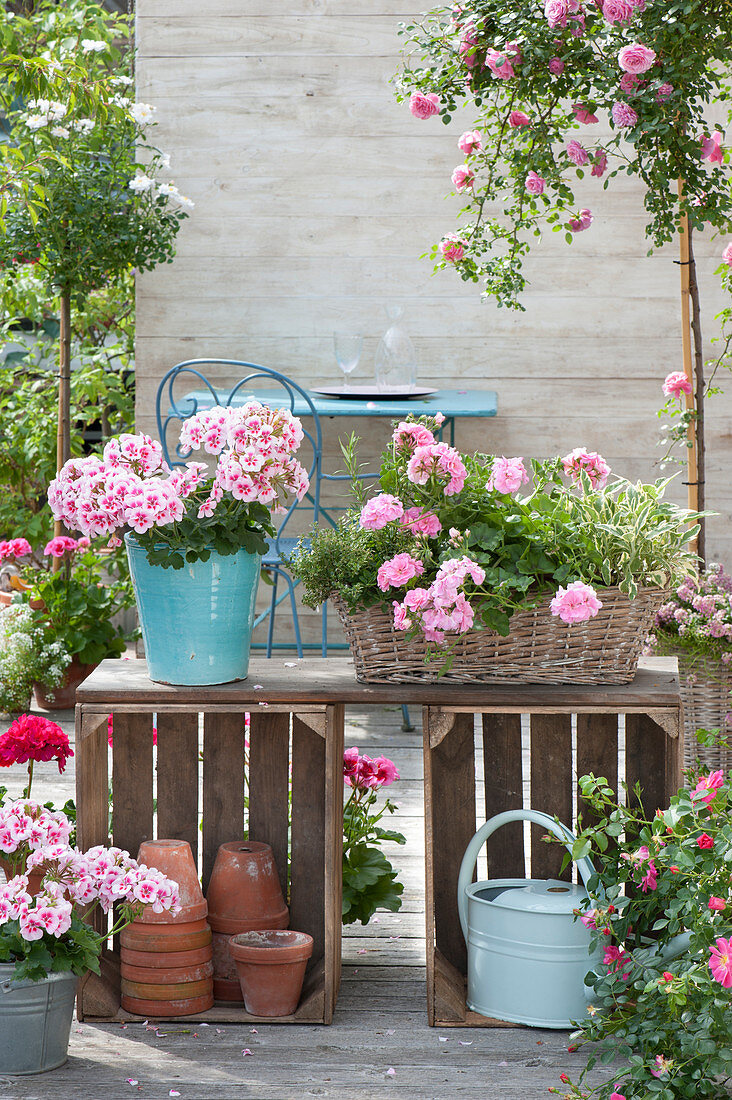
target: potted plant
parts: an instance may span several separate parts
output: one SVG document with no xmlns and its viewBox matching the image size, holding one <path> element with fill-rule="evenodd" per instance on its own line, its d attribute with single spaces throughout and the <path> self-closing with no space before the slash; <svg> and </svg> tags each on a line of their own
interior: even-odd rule
<svg viewBox="0 0 732 1100">
<path fill-rule="evenodd" d="M 699 762 L 707 768 L 728 768 L 731 760 L 730 748 L 723 737 L 697 739 L 697 731 L 721 730 L 729 733 L 732 720 L 732 665 L 732 578 L 721 565 L 714 563 L 698 575 L 686 575 L 658 611 L 653 632 L 648 641 L 649 652 L 676 656 L 678 660 L 685 721 L 685 762 L 688 767 Z"/>
<path fill-rule="evenodd" d="M 36 622 L 34 613 L 27 604 L 14 603 L 9 605 L 0 605 L 0 713 L 13 714 L 29 709 L 34 684 L 40 684 L 51 690 L 60 685 L 71 658 L 60 640 L 47 641 L 44 630 Z"/>
<path fill-rule="evenodd" d="M 215 407 L 182 422 L 179 445 L 189 453 L 202 449 L 217 460 L 212 474 L 203 462 L 188 462 L 185 468 L 171 470 L 163 460 L 161 444 L 144 435 L 123 435 L 108 442 L 102 456 L 69 460 L 49 487 L 49 502 L 56 519 L 90 537 L 107 536 L 112 547 L 122 545 L 116 532 L 124 532 L 151 679 L 180 684 L 222 683 L 247 676 L 251 632 L 261 558 L 267 548 L 266 537 L 273 535 L 272 513 L 290 493 L 301 500 L 308 488 L 308 474 L 293 456 L 304 435 L 299 421 L 287 409 L 269 409 L 254 399 L 237 408 Z"/>
<path fill-rule="evenodd" d="M 125 646 L 125 631 L 111 620 L 116 614 L 133 605 L 134 598 L 125 563 L 119 561 L 114 551 L 100 552 L 92 548 L 88 538 L 74 539 L 68 536 L 56 536 L 44 548 L 42 562 L 35 557 L 27 540 L 17 539 L 6 544 L 0 543 L 0 562 L 11 555 L 16 563 L 15 586 L 19 591 L 15 598 L 24 602 L 33 610 L 34 621 L 47 646 L 56 643 L 62 645 L 69 658 L 61 683 L 48 688 L 40 680 L 36 685 L 36 695 L 40 706 L 46 709 L 73 707 L 76 688 L 102 659 L 121 655 Z M 63 567 L 54 569 L 53 565 L 60 562 Z"/>
<path fill-rule="evenodd" d="M 292 566 L 305 585 L 305 601 L 314 605 L 333 596 L 352 648 L 359 678 L 371 681 L 423 680 L 442 675 L 465 682 L 504 678 L 541 682 L 626 682 L 633 678 L 644 637 L 669 586 L 679 581 L 695 560 L 688 547 L 697 516 L 662 499 L 667 481 L 635 485 L 619 478 L 608 484 L 610 469 L 600 455 L 578 448 L 560 459 L 531 463 L 532 482 L 521 458 L 466 456 L 435 437 L 442 417 L 409 418 L 397 425 L 382 458 L 378 495 L 367 500 L 359 474 L 353 438 L 344 451 L 357 496 L 357 507 L 348 512 L 335 529 L 321 529 L 299 547 Z"/>
<path fill-rule="evenodd" d="M 580 779 L 581 796 L 593 815 L 593 824 L 579 830 L 571 857 L 590 856 L 597 871 L 588 885 L 595 902 L 580 918 L 593 932 L 593 949 L 601 947 L 605 959 L 599 973 L 588 976 L 594 990 L 587 1017 L 570 1040 L 571 1052 L 584 1042 L 599 1044 L 575 1084 L 568 1073 L 560 1075 L 564 1087 L 551 1090 L 567 1097 L 623 1100 L 727 1097 L 732 1057 L 732 929 L 729 867 L 732 860 L 732 785 L 720 769 L 692 777 L 692 790 L 681 789 L 666 808 L 651 815 L 642 806 L 640 788 L 619 799 L 604 779 L 589 775 Z M 586 1077 L 598 1060 L 612 1066 L 610 1078 L 593 1088 Z"/>
</svg>

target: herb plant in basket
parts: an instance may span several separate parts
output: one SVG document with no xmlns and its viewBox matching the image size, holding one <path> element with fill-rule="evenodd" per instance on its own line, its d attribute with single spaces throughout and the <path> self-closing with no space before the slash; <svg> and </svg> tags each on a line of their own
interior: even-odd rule
<svg viewBox="0 0 732 1100">
<path fill-rule="evenodd" d="M 170 469 L 163 459 L 161 444 L 144 435 L 123 435 L 107 442 L 102 456 L 69 460 L 49 487 L 49 502 L 57 520 L 89 537 L 107 536 L 111 545 L 121 545 L 117 532 L 124 532 L 150 676 L 157 681 L 181 684 L 219 683 L 246 677 L 260 563 L 274 530 L 272 517 L 290 495 L 302 500 L 309 484 L 307 473 L 293 456 L 304 436 L 300 422 L 286 408 L 271 409 L 252 399 L 240 407 L 215 407 L 183 421 L 179 445 L 190 454 L 201 449 L 216 460 L 212 473 L 204 462 L 190 461 L 182 468 Z"/>
<path fill-rule="evenodd" d="M 531 476 L 522 459 L 464 454 L 436 438 L 442 415 L 400 421 L 382 457 L 378 494 L 367 501 L 359 481 L 354 439 L 343 449 L 357 492 L 357 504 L 334 529 L 317 530 L 309 542 L 302 542 L 292 564 L 305 586 L 305 601 L 314 605 L 332 596 L 352 648 L 360 680 L 401 682 L 445 676 L 464 683 L 498 678 L 542 682 L 626 682 L 633 678 L 641 645 L 667 589 L 680 581 L 695 560 L 688 547 L 697 516 L 663 499 L 666 480 L 648 485 L 610 478 L 610 469 L 599 454 L 578 448 L 561 459 L 530 462 Z"/>
</svg>

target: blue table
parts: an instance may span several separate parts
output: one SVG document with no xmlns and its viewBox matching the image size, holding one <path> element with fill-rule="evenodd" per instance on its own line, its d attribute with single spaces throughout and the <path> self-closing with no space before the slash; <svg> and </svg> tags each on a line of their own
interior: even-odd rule
<svg viewBox="0 0 732 1100">
<path fill-rule="evenodd" d="M 446 419 L 442 429 L 449 428 L 450 442 L 454 445 L 456 419 L 494 417 L 497 413 L 497 394 L 491 390 L 445 389 L 426 397 L 393 400 L 379 399 L 367 400 L 345 397 L 326 397 L 313 391 L 308 393 L 319 416 L 332 418 L 339 417 L 377 417 L 394 419 L 403 418 L 410 414 L 427 415 L 442 412 Z M 212 407 L 214 401 L 208 389 L 187 391 L 178 401 L 179 408 L 190 410 L 192 414 Z M 231 402 L 233 406 L 241 405 L 253 395 L 265 404 L 282 404 L 282 390 L 253 389 L 238 391 Z M 295 391 L 292 412 L 298 416 L 308 416 L 311 410 Z M 229 404 L 230 390 L 216 390 L 219 405 Z"/>
</svg>

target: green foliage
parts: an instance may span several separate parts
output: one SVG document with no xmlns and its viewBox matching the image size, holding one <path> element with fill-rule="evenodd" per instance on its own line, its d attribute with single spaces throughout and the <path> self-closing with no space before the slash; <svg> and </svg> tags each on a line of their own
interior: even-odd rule
<svg viewBox="0 0 732 1100">
<path fill-rule="evenodd" d="M 38 981 L 50 973 L 71 972 L 80 976 L 90 970 L 99 974 L 99 957 L 104 941 L 74 913 L 71 926 L 62 937 L 54 938 L 45 933 L 41 939 L 29 942 L 23 939 L 19 931 L 19 922 L 14 919 L 0 926 L 0 963 L 15 963 L 14 980 Z M 52 950 L 49 942 L 53 939 Z"/>
<path fill-rule="evenodd" d="M 151 564 L 180 570 L 186 562 L 207 561 L 212 549 L 222 556 L 232 555 L 243 549 L 249 553 L 263 555 L 267 549 L 266 536 L 275 536 L 271 510 L 259 502 L 246 503 L 232 498 L 220 500 L 213 516 L 198 518 L 198 508 L 211 492 L 209 481 L 185 499 L 186 513 L 183 519 L 174 523 L 152 528 L 143 534 L 134 534 L 135 541 L 147 550 L 147 559 Z"/>
<path fill-rule="evenodd" d="M 620 801 L 605 779 L 589 775 L 579 779 L 580 793 L 594 816 L 593 824 L 579 831 L 573 855 L 589 853 L 598 872 L 590 882 L 597 927 L 594 943 L 620 950 L 620 959 L 603 965 L 591 980 L 595 993 L 590 1015 L 573 1039 L 596 1044 L 577 1083 L 562 1093 L 570 1098 L 591 1096 L 606 1100 L 614 1090 L 631 1100 L 649 1097 L 695 1098 L 728 1096 L 732 1058 L 732 994 L 715 978 L 708 962 L 716 941 L 730 938 L 729 892 L 732 851 L 731 787 L 719 772 L 711 774 L 696 790 L 679 790 L 666 810 L 652 814 L 642 806 L 639 786 Z M 584 1080 L 598 1060 L 611 1063 L 618 1055 L 627 1062 L 605 1084 L 588 1091 Z M 722 901 L 724 908 L 708 908 L 712 898 Z"/>
<path fill-rule="evenodd" d="M 360 921 L 365 926 L 378 908 L 396 912 L 401 908 L 402 884 L 396 881 L 397 873 L 379 848 L 375 844 L 388 841 L 403 845 L 406 841 L 402 833 L 382 828 L 379 823 L 385 813 L 394 814 L 396 807 L 388 798 L 379 812 L 372 811 L 377 799 L 376 791 L 354 787 L 344 808 L 343 885 L 342 922 L 348 924 Z"/>
<path fill-rule="evenodd" d="M 482 136 L 482 149 L 466 158 L 476 177 L 462 213 L 467 219 L 458 231 L 466 252 L 454 265 L 463 279 L 483 282 L 485 295 L 510 308 L 521 309 L 519 298 L 527 282 L 521 268 L 532 238 L 546 230 L 564 233 L 569 244 L 573 239 L 571 221 L 579 215 L 574 183 L 588 173 L 603 176 L 597 160 L 605 152 L 609 171 L 604 183 L 593 179 L 598 189 L 619 173 L 637 177 L 645 186 L 646 233 L 655 247 L 673 239 L 683 211 L 693 227 L 711 226 L 726 233 L 732 223 L 732 197 L 726 165 L 702 162 L 699 137 L 714 130 L 710 106 L 730 99 L 728 75 L 732 52 L 727 5 L 721 0 L 705 3 L 689 0 L 635 6 L 630 24 L 606 21 L 600 5 L 585 5 L 582 26 L 571 18 L 551 28 L 541 5 L 523 0 L 507 6 L 502 0 L 470 0 L 459 7 L 444 5 L 401 29 L 406 39 L 404 67 L 396 82 L 400 100 L 415 90 L 440 96 L 440 115 L 447 124 L 457 107 L 469 109 Z M 599 146 L 575 118 L 573 104 L 607 115 L 618 100 L 627 100 L 637 115 L 637 123 L 622 129 L 610 117 L 611 133 Z M 641 43 L 655 52 L 659 63 L 643 75 L 631 94 L 619 90 L 618 50 L 630 43 Z M 521 57 L 513 62 L 514 77 L 498 79 L 485 63 L 487 50 L 518 45 Z M 569 159 L 566 142 L 579 136 L 590 158 L 584 171 Z M 530 170 L 546 181 L 541 195 L 529 194 L 525 185 Z M 508 118 L 514 110 L 527 114 L 530 125 L 511 126 Z M 556 57 L 564 64 L 563 72 L 554 75 L 548 65 Z M 681 202 L 673 181 L 686 181 Z M 658 95 L 659 87 L 669 84 L 672 91 Z M 446 267 L 435 246 L 432 253 Z"/>
</svg>

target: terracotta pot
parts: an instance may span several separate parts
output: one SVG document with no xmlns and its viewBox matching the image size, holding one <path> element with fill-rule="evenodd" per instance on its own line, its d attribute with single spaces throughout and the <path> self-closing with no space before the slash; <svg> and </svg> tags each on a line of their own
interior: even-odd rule
<svg viewBox="0 0 732 1100">
<path fill-rule="evenodd" d="M 243 1002 L 243 997 L 236 967 L 229 950 L 229 942 L 231 938 L 230 934 L 213 932 L 212 937 L 214 975 L 213 982 L 215 999 L 222 1001 L 232 1001 Z"/>
<path fill-rule="evenodd" d="M 32 896 L 36 896 L 40 891 L 46 865 L 42 864 L 41 866 L 32 870 L 28 874 L 28 886 L 27 891 Z M 13 876 L 13 869 L 10 860 L 6 857 L 0 857 L 0 867 L 3 871 L 7 881 Z M 15 873 L 22 873 L 20 870 Z"/>
<path fill-rule="evenodd" d="M 156 968 L 129 964 L 127 957 L 123 955 L 121 961 L 121 978 L 130 983 L 146 983 L 150 985 L 161 986 L 184 983 L 197 983 L 213 977 L 213 965 L 212 961 L 166 968 Z"/>
<path fill-rule="evenodd" d="M 284 1017 L 294 1013 L 300 998 L 307 962 L 313 952 L 313 938 L 305 933 L 288 930 L 264 930 L 236 935 L 230 941 L 230 951 L 236 965 L 246 1009 L 251 1015 L 263 1017 Z"/>
<path fill-rule="evenodd" d="M 136 998 L 128 996 L 122 998 L 122 1007 L 128 1012 L 147 1018 L 167 1018 L 199 1014 L 213 1007 L 213 995 L 206 994 L 201 996 L 168 1001 L 160 1001 L 149 999 Z"/>
<path fill-rule="evenodd" d="M 129 966 L 140 967 L 150 970 L 185 967 L 211 962 L 212 956 L 211 944 L 200 948 L 189 950 L 160 952 L 136 950 L 126 947 L 123 954 L 123 961 Z"/>
<path fill-rule="evenodd" d="M 180 899 L 181 910 L 175 917 L 166 912 L 155 914 L 149 906 L 144 909 L 139 919 L 140 923 L 164 925 L 184 924 L 206 917 L 208 909 L 199 881 L 197 869 L 189 843 L 181 840 L 163 839 L 142 842 L 138 855 L 138 862 L 158 869 L 169 878 L 178 883 Z"/>
<path fill-rule="evenodd" d="M 195 950 L 210 946 L 211 942 L 211 930 L 205 919 L 182 924 L 165 926 L 145 924 L 136 920 L 120 932 L 120 946 L 137 951 L 162 953 Z"/>
<path fill-rule="evenodd" d="M 289 920 L 271 847 L 264 843 L 253 841 L 240 841 L 223 844 L 219 847 L 207 893 L 209 921 L 214 932 L 232 934 L 253 930 L 286 928 Z"/>
<path fill-rule="evenodd" d="M 121 979 L 122 1006 L 124 1008 L 124 997 L 129 996 L 142 999 L 158 1001 L 178 1000 L 184 998 L 196 998 L 205 996 L 210 992 L 212 998 L 211 978 L 204 978 L 197 981 L 187 981 L 167 984 L 130 981 L 126 979 Z"/>
<path fill-rule="evenodd" d="M 34 686 L 37 704 L 40 709 L 51 710 L 60 710 L 73 708 L 75 704 L 76 692 L 77 687 L 86 679 L 97 666 L 96 664 L 83 664 L 79 662 L 77 655 L 74 655 L 61 684 L 55 688 L 47 688 L 37 682 Z"/>
</svg>

